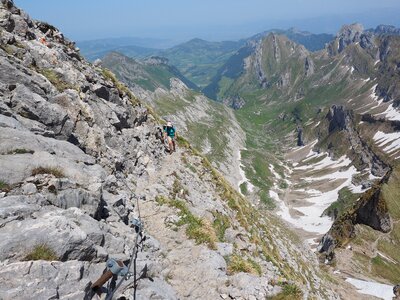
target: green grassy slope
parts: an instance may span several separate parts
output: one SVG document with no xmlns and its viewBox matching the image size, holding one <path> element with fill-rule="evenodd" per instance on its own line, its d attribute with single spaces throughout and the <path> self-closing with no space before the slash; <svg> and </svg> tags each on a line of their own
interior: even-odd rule
<svg viewBox="0 0 400 300">
<path fill-rule="evenodd" d="M 111 52 L 104 57 L 102 61 L 102 66 L 112 70 L 119 78 L 126 79 L 130 82 L 138 85 L 146 90 L 153 91 L 159 87 L 170 89 L 170 79 L 175 77 L 179 79 L 192 89 L 197 90 L 197 86 L 181 74 L 178 69 L 164 62 L 164 60 L 160 58 L 155 58 L 152 60 L 159 60 L 159 62 L 141 61 L 136 60 L 115 52 Z"/>
</svg>

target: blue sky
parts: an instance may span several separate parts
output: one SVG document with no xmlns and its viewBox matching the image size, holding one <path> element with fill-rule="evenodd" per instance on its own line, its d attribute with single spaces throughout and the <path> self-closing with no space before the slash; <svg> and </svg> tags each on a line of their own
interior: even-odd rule
<svg viewBox="0 0 400 300">
<path fill-rule="evenodd" d="M 271 28 L 280 28 L 285 29 L 293 27 L 318 33 L 323 32 L 335 33 L 343 23 L 361 22 L 367 27 L 373 27 L 382 23 L 400 26 L 400 0 L 281 0 L 277 1 L 259 0 L 119 0 L 112 1 L 98 0 L 33 0 L 15 0 L 14 2 L 30 14 L 33 18 L 44 20 L 60 28 L 66 35 L 75 40 L 82 40 L 115 37 L 131 36 L 149 38 L 167 39 L 181 41 L 196 37 L 212 40 L 240 39 Z"/>
</svg>

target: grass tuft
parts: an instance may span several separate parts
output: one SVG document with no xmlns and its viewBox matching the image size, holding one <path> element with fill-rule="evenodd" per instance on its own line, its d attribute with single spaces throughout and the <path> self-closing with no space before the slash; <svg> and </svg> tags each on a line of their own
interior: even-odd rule
<svg viewBox="0 0 400 300">
<path fill-rule="evenodd" d="M 174 200 L 168 198 L 164 196 L 156 196 L 156 202 L 160 205 L 166 204 L 171 207 L 173 207 L 179 210 L 178 215 L 182 218 L 174 225 L 180 226 L 187 225 L 186 230 L 186 234 L 190 239 L 194 239 L 197 244 L 207 244 L 210 249 L 216 249 L 217 236 L 213 227 L 211 223 L 207 219 L 199 218 L 193 215 L 188 208 L 185 202 L 181 200 L 174 199 Z"/>
<path fill-rule="evenodd" d="M 62 79 L 61 75 L 56 73 L 54 70 L 50 69 L 41 69 L 37 71 L 40 73 L 48 79 L 56 88 L 59 92 L 62 92 L 68 89 L 73 89 L 77 90 L 78 89 L 74 86 L 66 82 Z"/>
<path fill-rule="evenodd" d="M 227 260 L 228 268 L 228 273 L 231 274 L 242 272 L 248 273 L 261 276 L 262 272 L 261 267 L 258 263 L 250 259 L 246 259 L 243 257 L 236 254 L 233 255 L 225 258 Z"/>
<path fill-rule="evenodd" d="M 64 173 L 60 168 L 56 167 L 38 167 L 34 169 L 33 168 L 31 175 L 34 176 L 41 174 L 50 174 L 58 178 L 61 178 L 66 177 Z"/>
<path fill-rule="evenodd" d="M 10 191 L 11 188 L 10 185 L 5 182 L 1 180 L 0 181 L 0 191 L 2 192 L 6 192 Z"/>
<path fill-rule="evenodd" d="M 127 95 L 131 102 L 133 106 L 136 106 L 140 105 L 140 101 L 132 94 L 128 87 L 118 80 L 114 74 L 114 73 L 107 69 L 103 68 L 102 71 L 103 76 L 107 79 L 111 81 L 115 86 L 119 92 L 120 96 Z"/>
<path fill-rule="evenodd" d="M 25 258 L 26 261 L 35 260 L 39 260 L 54 261 L 58 260 L 58 258 L 54 250 L 49 247 L 48 245 L 44 244 L 40 244 L 36 246 L 32 249 L 32 250 Z"/>
<path fill-rule="evenodd" d="M 299 300 L 303 298 L 303 294 L 300 288 L 294 284 L 290 284 L 286 283 L 282 285 L 282 292 L 275 296 L 269 298 L 267 299 L 274 300 Z"/>
<path fill-rule="evenodd" d="M 218 240 L 222 242 L 224 241 L 225 232 L 230 226 L 231 228 L 231 224 L 229 219 L 228 216 L 222 214 L 218 212 L 216 212 L 212 215 L 214 215 L 214 219 L 213 226 L 215 230 Z"/>
</svg>

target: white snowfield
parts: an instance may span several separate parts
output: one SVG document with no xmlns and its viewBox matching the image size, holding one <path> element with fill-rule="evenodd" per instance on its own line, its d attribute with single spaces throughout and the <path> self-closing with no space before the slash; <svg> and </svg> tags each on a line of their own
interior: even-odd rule
<svg viewBox="0 0 400 300">
<path fill-rule="evenodd" d="M 296 169 L 301 170 L 320 170 L 331 167 L 335 167 L 336 168 L 348 166 L 350 163 L 351 165 L 351 160 L 349 159 L 345 156 L 340 157 L 337 161 L 333 161 L 327 154 L 328 153 L 323 153 L 312 157 L 315 158 L 325 156 L 325 158 L 318 162 L 314 164 L 310 165 L 301 166 Z M 310 159 L 307 159 L 303 161 L 306 162 Z"/>
<path fill-rule="evenodd" d="M 328 207 L 318 203 L 311 206 L 306 207 L 302 208 L 296 207 L 295 209 L 302 212 L 304 215 L 297 217 L 298 216 L 293 217 L 290 213 L 289 208 L 279 197 L 277 193 L 271 190 L 270 193 L 270 197 L 279 203 L 280 207 L 280 211 L 277 212 L 278 215 L 291 224 L 306 231 L 315 233 L 322 234 L 326 233 L 330 228 L 332 224 L 332 220 L 327 216 L 321 217 L 322 212 Z M 307 241 L 311 244 L 315 243 L 312 238 Z M 332 195 L 326 196 L 331 197 Z"/>
<path fill-rule="evenodd" d="M 392 286 L 371 281 L 358 280 L 358 279 L 351 278 L 347 278 L 346 281 L 356 287 L 358 293 L 368 295 L 374 296 L 385 300 L 392 300 L 394 296 L 393 290 L 393 286 Z"/>
<path fill-rule="evenodd" d="M 395 121 L 400 121 L 400 111 L 394 107 L 393 108 L 393 104 L 390 104 L 386 110 L 386 111 L 383 112 L 375 115 L 375 116 L 380 117 L 384 117 L 388 120 Z"/>
<path fill-rule="evenodd" d="M 301 165 L 293 164 L 292 173 L 301 170 L 305 175 L 301 180 L 307 187 L 295 188 L 291 187 L 290 193 L 306 193 L 307 197 L 304 199 L 305 203 L 304 206 L 298 206 L 292 207 L 285 202 L 278 193 L 280 191 L 276 184 L 273 189 L 269 192 L 270 197 L 278 203 L 279 207 L 278 215 L 291 224 L 308 232 L 314 233 L 318 236 L 326 233 L 330 228 L 333 222 L 329 216 L 322 216 L 323 212 L 334 202 L 337 200 L 339 191 L 346 186 L 355 193 L 362 193 L 361 186 L 355 186 L 351 183 L 353 175 L 358 173 L 355 167 L 351 165 L 351 160 L 345 156 L 340 157 L 338 160 L 334 160 L 325 153 L 318 153 L 311 150 L 308 154 L 299 164 Z M 328 182 L 336 182 L 335 187 L 328 191 L 322 191 L 315 188 L 311 188 L 312 183 L 321 181 Z M 332 170 L 324 175 L 313 175 L 313 171 L 318 171 L 320 170 Z M 279 180 L 281 176 L 275 172 L 273 166 L 270 166 L 271 173 Z M 307 164 L 310 160 L 317 158 L 321 159 L 313 164 Z M 308 242 L 313 245 L 313 239 L 309 239 Z"/>
<path fill-rule="evenodd" d="M 382 150 L 389 154 L 399 149 L 400 147 L 400 132 L 388 133 L 386 133 L 379 131 L 374 135 L 373 139 L 379 147 L 386 147 Z"/>
<path fill-rule="evenodd" d="M 249 192 L 253 192 L 254 190 L 254 185 L 252 184 L 251 183 L 247 177 L 246 178 L 245 172 L 243 169 L 244 167 L 241 161 L 241 150 L 240 151 L 239 149 L 238 156 L 238 161 L 240 162 L 239 171 L 240 175 L 242 179 L 238 182 L 238 187 L 241 194 L 242 194 L 240 190 L 240 186 L 244 183 L 248 184 L 247 185 L 247 189 Z M 247 149 L 242 149 L 242 150 L 246 150 Z"/>
</svg>

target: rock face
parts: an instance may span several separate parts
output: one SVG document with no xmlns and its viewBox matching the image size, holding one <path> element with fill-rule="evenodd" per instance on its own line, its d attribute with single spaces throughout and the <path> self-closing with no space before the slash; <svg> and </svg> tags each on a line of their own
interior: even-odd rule
<svg viewBox="0 0 400 300">
<path fill-rule="evenodd" d="M 336 130 L 343 130 L 348 128 L 353 117 L 350 111 L 346 110 L 343 106 L 337 106 L 335 105 L 330 108 L 327 118 L 329 121 L 329 131 L 330 133 Z"/>
<path fill-rule="evenodd" d="M 165 152 L 153 117 L 113 75 L 84 61 L 72 42 L 66 40 L 58 30 L 50 25 L 32 20 L 9 0 L 2 0 L 0 8 L 0 198 L 0 294 L 2 299 L 84 299 L 86 287 L 103 273 L 106 259 L 113 257 L 128 263 L 136 235 L 128 222 L 139 215 L 139 203 L 146 236 L 137 258 L 138 284 L 136 290 L 132 281 L 125 281 L 116 294 L 117 299 L 142 299 L 217 299 L 221 296 L 233 299 L 262 299 L 279 293 L 282 289 L 275 284 L 279 278 L 296 278 L 306 294 L 319 297 L 323 294 L 330 294 L 319 277 L 314 257 L 299 244 L 295 244 L 279 230 L 279 226 L 252 208 L 250 204 L 229 186 L 207 161 L 188 146 L 169 156 Z M 288 274 L 281 270 L 294 270 Z M 39 41 L 47 33 L 46 39 Z"/>
<path fill-rule="evenodd" d="M 337 55 L 338 53 L 342 53 L 349 45 L 358 44 L 364 49 L 369 50 L 376 48 L 374 41 L 374 34 L 368 31 L 364 31 L 364 27 L 360 24 L 356 23 L 355 24 L 347 25 L 343 26 L 337 35 L 335 40 L 329 44 L 327 48 L 328 52 L 331 56 Z"/>
<path fill-rule="evenodd" d="M 339 45 L 338 49 L 339 53 L 343 51 L 348 45 L 353 43 L 360 42 L 362 34 L 364 30 L 363 26 L 360 24 L 351 24 L 353 25 L 349 25 L 343 26 L 337 36 L 339 40 Z"/>
<path fill-rule="evenodd" d="M 374 229 L 386 233 L 392 229 L 392 223 L 388 211 L 386 203 L 382 196 L 382 186 L 387 183 L 391 174 L 390 170 L 378 183 L 365 193 L 364 193 L 351 210 L 337 219 L 335 221 L 328 233 L 324 236 L 318 248 L 321 253 L 325 253 L 329 257 L 331 257 L 335 247 L 345 244 L 348 240 L 354 236 L 354 226 L 357 224 L 363 224 L 369 226 Z"/>
<path fill-rule="evenodd" d="M 238 96 L 231 97 L 223 100 L 223 103 L 228 106 L 233 108 L 233 109 L 237 110 L 243 107 L 245 104 L 246 103 L 244 99 L 241 97 L 237 95 Z"/>
<path fill-rule="evenodd" d="M 330 147 L 341 147 L 344 143 L 348 143 L 351 148 L 352 155 L 359 160 L 358 164 L 359 164 L 358 168 L 362 169 L 368 167 L 374 175 L 382 177 L 389 171 L 389 167 L 368 145 L 363 139 L 357 130 L 354 124 L 354 114 L 352 110 L 349 110 L 342 106 L 333 105 L 326 116 L 328 122 L 328 130 L 327 135 L 332 135 L 336 132 L 343 132 L 344 134 L 345 140 L 332 139 L 330 142 Z"/>
<path fill-rule="evenodd" d="M 303 128 L 302 128 L 298 126 L 297 129 L 297 146 L 302 147 L 300 146 L 304 146 L 303 133 Z"/>
<path fill-rule="evenodd" d="M 400 44 L 398 36 L 384 35 L 380 37 L 379 58 L 380 64 L 378 69 L 379 75 L 379 80 L 378 85 L 376 89 L 376 94 L 386 102 L 393 100 L 395 106 L 400 100 L 399 65 L 400 64 L 399 57 L 400 52 L 399 45 Z"/>
</svg>

